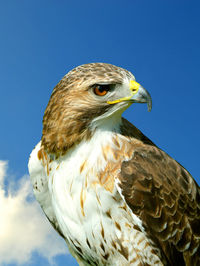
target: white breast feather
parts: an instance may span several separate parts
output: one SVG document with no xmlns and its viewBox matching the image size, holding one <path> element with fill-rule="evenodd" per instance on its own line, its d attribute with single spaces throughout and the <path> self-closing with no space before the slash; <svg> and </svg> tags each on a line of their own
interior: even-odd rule
<svg viewBox="0 0 200 266">
<path fill-rule="evenodd" d="M 97 173 L 105 168 L 107 163 L 102 154 L 102 146 L 107 145 L 113 146 L 112 138 L 113 136 L 112 132 L 98 130 L 89 142 L 82 142 L 69 151 L 66 155 L 59 158 L 50 163 L 50 168 L 49 175 L 47 175 L 47 170 L 38 158 L 38 152 L 41 147 L 39 143 L 31 154 L 29 164 L 29 170 L 36 198 L 42 207 L 45 213 L 51 222 L 55 224 L 65 237 L 69 246 L 77 252 L 75 246 L 81 249 L 84 259 L 96 261 L 100 265 L 105 262 L 109 265 L 130 265 L 130 261 L 135 259 L 138 256 L 139 248 L 141 248 L 141 252 L 145 252 L 143 247 L 147 241 L 144 236 L 142 223 L 138 217 L 130 214 L 130 210 L 127 208 L 128 211 L 122 208 L 126 204 L 118 190 L 116 185 L 112 193 L 99 184 Z M 102 261 L 108 251 L 114 249 L 113 244 L 119 251 L 121 247 L 118 240 L 123 241 L 123 245 L 127 248 L 129 255 L 128 261 L 120 253 L 115 250 L 112 256 L 107 260 Z M 157 255 L 155 253 L 152 261 L 157 261 L 156 265 L 162 265 Z M 139 226 L 143 232 L 140 232 L 133 229 L 134 224 Z M 86 166 L 80 174 L 80 167 L 86 160 Z M 148 246 L 146 253 L 150 251 L 152 246 Z M 141 238 L 145 240 L 139 244 Z M 124 229 L 119 231 L 119 226 Z M 113 160 L 113 158 L 108 158 L 108 160 Z M 110 217 L 105 213 L 110 213 Z M 105 234 L 106 239 L 102 238 Z M 102 232 L 102 226 L 104 231 Z"/>
</svg>

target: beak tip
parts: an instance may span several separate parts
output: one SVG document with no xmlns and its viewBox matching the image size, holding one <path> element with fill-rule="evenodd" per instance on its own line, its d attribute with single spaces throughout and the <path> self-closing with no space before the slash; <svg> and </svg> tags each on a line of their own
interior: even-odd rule
<svg viewBox="0 0 200 266">
<path fill-rule="evenodd" d="M 146 91 L 147 97 L 147 103 L 148 111 L 150 112 L 152 109 L 152 99 L 150 94 Z"/>
<path fill-rule="evenodd" d="M 148 102 L 147 107 L 148 107 L 148 111 L 149 113 L 152 109 L 152 101 Z"/>
</svg>

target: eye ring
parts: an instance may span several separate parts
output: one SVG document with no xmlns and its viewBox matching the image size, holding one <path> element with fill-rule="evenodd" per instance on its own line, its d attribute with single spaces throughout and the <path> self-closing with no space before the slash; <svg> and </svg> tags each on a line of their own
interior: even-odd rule
<svg viewBox="0 0 200 266">
<path fill-rule="evenodd" d="M 110 88 L 110 86 L 108 85 L 96 85 L 93 87 L 93 91 L 95 95 L 100 96 L 105 96 L 108 92 Z"/>
</svg>

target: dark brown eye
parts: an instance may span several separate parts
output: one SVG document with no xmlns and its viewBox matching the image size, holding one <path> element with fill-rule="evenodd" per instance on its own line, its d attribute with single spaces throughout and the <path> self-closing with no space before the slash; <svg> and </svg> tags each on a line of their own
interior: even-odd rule
<svg viewBox="0 0 200 266">
<path fill-rule="evenodd" d="M 109 86 L 107 85 L 95 85 L 93 89 L 94 93 L 99 96 L 103 96 L 107 94 L 109 90 Z"/>
</svg>

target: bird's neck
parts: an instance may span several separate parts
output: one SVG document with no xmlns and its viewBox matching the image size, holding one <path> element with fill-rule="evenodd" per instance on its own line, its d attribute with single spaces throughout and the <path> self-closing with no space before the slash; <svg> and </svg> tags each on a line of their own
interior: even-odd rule
<svg viewBox="0 0 200 266">
<path fill-rule="evenodd" d="M 96 119 L 92 120 L 89 124 L 85 124 L 80 121 L 75 121 L 72 119 L 67 120 L 63 127 L 58 128 L 54 127 L 55 128 L 49 128 L 46 132 L 42 137 L 42 145 L 49 154 L 53 154 L 57 156 L 64 155 L 71 149 L 75 146 L 82 142 L 86 142 L 90 141 L 95 134 L 104 132 L 111 133 L 119 133 L 122 122 L 121 114 L 118 113 L 109 117 L 101 117 L 100 119 Z"/>
</svg>

